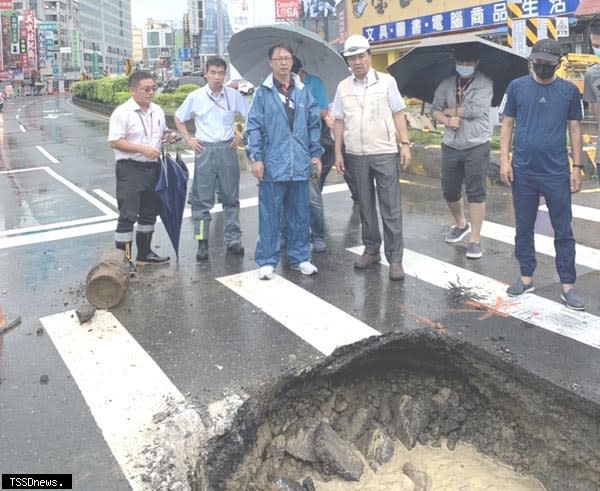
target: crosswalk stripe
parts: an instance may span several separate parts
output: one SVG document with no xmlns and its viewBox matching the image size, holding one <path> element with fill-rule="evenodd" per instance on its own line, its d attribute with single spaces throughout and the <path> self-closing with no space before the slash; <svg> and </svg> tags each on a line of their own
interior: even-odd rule
<svg viewBox="0 0 600 491">
<path fill-rule="evenodd" d="M 78 386 L 105 440 L 134 490 L 151 490 L 151 484 L 143 481 L 142 476 L 151 474 L 155 463 L 152 449 L 158 449 L 161 455 L 170 454 L 169 449 L 178 452 L 179 459 L 173 459 L 174 464 L 190 468 L 176 469 L 185 480 L 187 471 L 193 471 L 200 450 L 202 435 L 206 435 L 206 430 L 197 412 L 187 406 L 185 398 L 155 362 L 109 311 L 97 311 L 94 318 L 83 326 L 78 323 L 74 310 L 40 318 L 42 323 Z"/>
<path fill-rule="evenodd" d="M 596 222 L 600 222 L 600 211 L 599 209 L 573 204 L 572 207 L 572 213 L 574 218 L 577 218 Z M 548 209 L 546 205 L 541 205 L 538 209 L 548 213 Z"/>
<path fill-rule="evenodd" d="M 506 295 L 507 284 L 488 277 L 413 251 L 404 249 L 403 267 L 406 274 L 446 290 L 454 284 L 473 294 L 478 302 L 499 313 L 507 314 L 514 318 L 596 348 L 600 350 L 600 317 L 585 312 L 569 310 L 566 306 L 533 294 L 526 294 L 512 298 Z M 364 251 L 363 245 L 347 249 L 359 256 Z M 382 257 L 382 263 L 387 264 L 386 260 Z"/>
<path fill-rule="evenodd" d="M 482 226 L 481 235 L 485 237 L 509 244 L 514 245 L 515 228 L 488 221 L 484 221 Z M 576 244 L 576 264 L 587 267 L 591 269 L 600 269 L 600 250 L 589 247 L 584 245 Z M 555 257 L 554 242 L 554 238 L 539 234 L 535 234 L 535 248 L 538 253 L 542 253 L 552 257 Z"/>
<path fill-rule="evenodd" d="M 278 275 L 269 281 L 259 280 L 257 269 L 239 274 L 217 278 L 217 280 L 254 305 L 284 326 L 313 347 L 326 355 L 331 354 L 337 347 L 349 344 L 371 336 L 380 335 L 380 332 L 311 293 Z"/>
</svg>

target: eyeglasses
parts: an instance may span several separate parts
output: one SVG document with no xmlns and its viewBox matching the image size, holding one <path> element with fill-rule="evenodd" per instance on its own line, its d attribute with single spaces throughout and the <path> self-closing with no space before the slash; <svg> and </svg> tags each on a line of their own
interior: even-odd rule
<svg viewBox="0 0 600 491">
<path fill-rule="evenodd" d="M 279 63 L 291 63 L 292 61 L 292 57 L 275 57 L 270 60 Z"/>
<path fill-rule="evenodd" d="M 157 89 L 157 87 L 141 87 L 138 89 L 146 93 L 151 93 L 156 91 Z"/>
</svg>

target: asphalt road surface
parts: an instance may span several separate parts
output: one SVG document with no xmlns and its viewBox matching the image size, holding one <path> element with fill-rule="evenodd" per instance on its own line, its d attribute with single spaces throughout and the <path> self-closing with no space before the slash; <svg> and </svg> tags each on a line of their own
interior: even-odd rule
<svg viewBox="0 0 600 491">
<path fill-rule="evenodd" d="M 80 326 L 72 311 L 85 303 L 84 289 L 86 273 L 112 245 L 116 214 L 113 155 L 106 142 L 108 119 L 77 109 L 62 97 L 25 97 L 8 100 L 0 117 L 0 310 L 8 322 L 21 317 L 21 324 L 0 336 L 0 473 L 72 473 L 74 490 L 142 489 L 143 455 L 158 436 L 148 429 L 166 403 L 188 408 L 196 425 L 204 431 L 222 424 L 224 416 L 263 383 L 313 365 L 339 346 L 379 333 L 428 327 L 446 335 L 460 336 L 597 405 L 600 401 L 600 273 L 600 195 L 596 181 L 586 181 L 582 192 L 573 198 L 578 270 L 577 287 L 587 302 L 586 312 L 573 312 L 561 304 L 549 218 L 542 204 L 538 215 L 536 293 L 508 300 L 504 289 L 519 276 L 513 255 L 514 223 L 510 191 L 502 186 L 489 189 L 488 214 L 482 233 L 483 259 L 465 259 L 466 241 L 452 246 L 442 241 L 451 221 L 437 180 L 406 173 L 402 175 L 406 281 L 390 283 L 385 263 L 360 273 L 351 267 L 361 245 L 360 218 L 340 177 L 332 174 L 324 193 L 328 252 L 312 257 L 320 273 L 308 278 L 281 263 L 272 282 L 259 282 L 253 256 L 257 230 L 256 182 L 246 168 L 242 173 L 240 217 L 246 254 L 243 258 L 225 255 L 220 207 L 214 209 L 209 261 L 197 263 L 189 210 L 184 221 L 180 260 L 161 267 L 142 267 L 118 308 L 97 313 L 93 320 Z M 174 255 L 162 226 L 158 224 L 155 242 L 158 252 Z M 184 150 L 184 159 L 191 164 L 194 156 Z"/>
</svg>

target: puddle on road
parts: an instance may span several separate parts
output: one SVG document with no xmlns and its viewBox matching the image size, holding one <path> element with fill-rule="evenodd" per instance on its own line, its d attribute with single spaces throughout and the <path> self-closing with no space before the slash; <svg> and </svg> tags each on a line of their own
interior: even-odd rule
<svg viewBox="0 0 600 491">
<path fill-rule="evenodd" d="M 317 491 L 414 491 L 421 488 L 407 474 L 414 474 L 409 468 L 415 469 L 422 480 L 430 482 L 427 491 L 479 491 L 483 490 L 512 491 L 545 491 L 545 487 L 536 479 L 526 476 L 520 476 L 511 468 L 478 452 L 470 445 L 458 444 L 453 451 L 448 449 L 443 444 L 440 448 L 418 445 L 409 451 L 398 445 L 393 459 L 375 472 L 367 468 L 359 483 L 341 482 L 329 482 L 313 479 Z"/>
</svg>

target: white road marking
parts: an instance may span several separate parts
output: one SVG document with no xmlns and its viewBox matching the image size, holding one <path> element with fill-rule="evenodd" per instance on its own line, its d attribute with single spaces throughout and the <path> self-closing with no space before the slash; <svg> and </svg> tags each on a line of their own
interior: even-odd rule
<svg viewBox="0 0 600 491">
<path fill-rule="evenodd" d="M 0 171 L 0 174 L 8 174 L 19 173 L 35 171 L 40 170 L 45 170 L 49 167 L 45 166 L 40 166 L 42 167 L 37 167 L 18 169 L 13 169 L 4 171 Z"/>
<path fill-rule="evenodd" d="M 53 232 L 71 227 L 87 226 L 87 225 L 110 220 L 114 220 L 119 216 L 116 212 L 97 199 L 57 173 L 51 168 L 46 166 L 32 168 L 7 171 L 1 171 L 0 174 L 7 174 L 28 172 L 42 170 L 80 196 L 97 208 L 105 215 L 90 218 L 78 219 L 20 228 L 0 231 L 0 237 L 11 237 L 6 239 L 0 239 L 0 249 L 24 244 L 40 242 L 37 240 L 31 242 L 27 239 L 38 239 L 45 237 L 50 240 L 53 236 Z M 45 235 L 30 235 L 34 234 L 45 233 Z M 80 236 L 77 233 L 71 237 Z M 114 229 L 114 224 L 110 226 Z M 23 237 L 19 237 L 20 233 Z"/>
<path fill-rule="evenodd" d="M 160 460 L 172 462 L 176 468 L 167 470 L 177 475 L 177 479 L 187 483 L 187 474 L 195 469 L 203 438 L 207 433 L 203 423 L 197 412 L 189 406 L 185 398 L 155 362 L 110 312 L 97 310 L 94 318 L 81 326 L 73 310 L 40 319 L 42 323 L 78 386 L 103 436 L 132 487 L 135 491 L 157 489 L 159 483 L 144 482 L 143 476 L 149 476 L 154 472 L 166 472 L 165 464 L 160 465 Z"/>
<path fill-rule="evenodd" d="M 600 210 L 595 208 L 588 207 L 579 205 L 572 205 L 572 213 L 574 218 L 577 218 L 596 222 L 600 222 Z M 539 206 L 539 210 L 546 212 L 548 212 L 548 209 L 546 205 Z"/>
<path fill-rule="evenodd" d="M 103 190 L 99 188 L 97 188 L 92 191 L 96 194 L 106 202 L 108 203 L 115 208 L 118 208 L 118 203 L 116 199 L 111 195 Z"/>
<path fill-rule="evenodd" d="M 515 228 L 487 221 L 484 221 L 480 235 L 509 244 L 514 245 Z M 600 250 L 589 247 L 584 245 L 576 244 L 576 264 L 593 269 L 600 269 Z M 541 234 L 535 234 L 535 248 L 537 252 L 553 257 L 555 256 L 554 243 L 553 237 L 549 237 Z"/>
<path fill-rule="evenodd" d="M 31 234 L 0 238 L 0 249 L 4 249 L 9 248 L 26 245 L 42 243 L 90 235 L 106 232 L 114 231 L 116 227 L 116 220 L 109 221 L 95 224 L 82 225 L 77 227 L 66 228 L 46 231 L 35 234 Z"/>
<path fill-rule="evenodd" d="M 79 187 L 67 179 L 63 177 L 49 167 L 45 167 L 44 170 L 51 176 L 63 184 L 84 199 L 97 208 L 102 212 L 109 217 L 115 216 L 116 215 L 113 209 L 110 208 L 90 194 L 83 190 Z"/>
<path fill-rule="evenodd" d="M 19 126 L 20 131 L 24 133 L 26 133 L 27 132 L 25 128 L 21 123 Z"/>
<path fill-rule="evenodd" d="M 60 163 L 60 161 L 53 156 L 48 152 L 41 146 L 40 145 L 36 145 L 36 149 L 46 157 L 51 163 L 56 164 Z"/>
<path fill-rule="evenodd" d="M 57 222 L 50 224 L 18 228 L 19 229 L 0 230 L 0 237 L 7 237 L 22 234 L 29 234 L 43 232 L 50 230 L 57 230 L 69 227 L 75 227 L 83 225 L 92 224 L 109 220 L 113 220 L 118 216 L 115 212 L 110 216 L 91 217 L 84 219 L 78 219 L 60 222 Z M 2 248 L 1 244 L 0 248 Z"/>
<path fill-rule="evenodd" d="M 257 307 L 284 326 L 313 347 L 326 355 L 331 354 L 337 347 L 353 343 L 367 337 L 381 335 L 378 331 L 336 307 L 276 274 L 270 281 L 259 280 L 257 269 L 239 274 L 218 278 L 217 280 Z"/>
<path fill-rule="evenodd" d="M 403 266 L 405 273 L 433 285 L 447 289 L 452 283 L 471 290 L 477 295 L 477 301 L 496 311 L 595 348 L 600 349 L 600 317 L 586 312 L 574 311 L 561 304 L 533 294 L 526 294 L 512 298 L 506 295 L 507 284 L 419 253 L 404 249 Z M 347 249 L 356 254 L 362 255 L 363 245 Z M 388 263 L 382 255 L 382 264 Z"/>
</svg>

